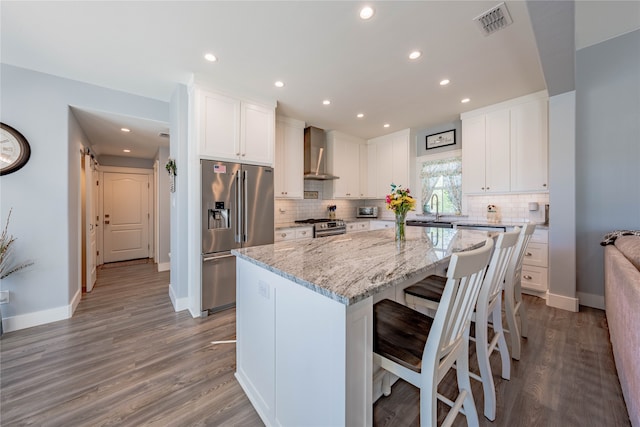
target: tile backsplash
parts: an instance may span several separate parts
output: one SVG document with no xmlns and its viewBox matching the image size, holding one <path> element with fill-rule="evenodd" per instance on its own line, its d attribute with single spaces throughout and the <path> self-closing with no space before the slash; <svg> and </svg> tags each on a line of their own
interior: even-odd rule
<svg viewBox="0 0 640 427">
<path fill-rule="evenodd" d="M 365 200 L 323 199 L 324 186 L 323 181 L 305 181 L 304 186 L 305 191 L 318 191 L 318 199 L 289 200 L 285 199 L 275 199 L 275 225 L 281 225 L 291 223 L 296 220 L 312 218 L 329 218 L 329 213 L 327 206 L 336 204 L 336 219 L 353 219 L 356 215 L 356 207 L 361 206 L 377 206 L 380 219 L 393 219 L 393 213 L 387 209 L 384 200 L 377 199 Z M 487 205 L 496 205 L 497 214 L 500 220 L 507 222 L 522 222 L 526 221 L 539 222 L 544 222 L 544 205 L 550 202 L 548 193 L 526 193 L 524 194 L 470 195 L 463 196 L 463 211 L 462 216 L 469 220 L 476 221 L 487 221 Z M 532 201 L 538 203 L 538 211 L 529 211 L 529 205 Z M 414 216 L 410 212 L 409 217 Z"/>
</svg>

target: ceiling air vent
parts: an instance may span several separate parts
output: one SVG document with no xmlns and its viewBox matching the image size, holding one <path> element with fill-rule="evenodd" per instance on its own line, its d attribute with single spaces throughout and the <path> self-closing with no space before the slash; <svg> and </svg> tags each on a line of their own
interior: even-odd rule
<svg viewBox="0 0 640 427">
<path fill-rule="evenodd" d="M 478 25 L 485 36 L 487 36 L 506 27 L 512 23 L 512 19 L 504 2 L 503 2 L 473 19 Z"/>
<path fill-rule="evenodd" d="M 157 135 L 163 138 L 169 138 L 170 136 L 170 134 L 165 132 L 161 132 Z"/>
</svg>

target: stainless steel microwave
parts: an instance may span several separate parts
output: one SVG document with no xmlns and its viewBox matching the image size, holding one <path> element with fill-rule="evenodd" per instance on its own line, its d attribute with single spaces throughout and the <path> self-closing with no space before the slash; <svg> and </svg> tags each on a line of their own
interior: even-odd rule
<svg viewBox="0 0 640 427">
<path fill-rule="evenodd" d="M 377 218 L 378 216 L 378 207 L 358 207 L 356 217 L 359 218 Z"/>
</svg>

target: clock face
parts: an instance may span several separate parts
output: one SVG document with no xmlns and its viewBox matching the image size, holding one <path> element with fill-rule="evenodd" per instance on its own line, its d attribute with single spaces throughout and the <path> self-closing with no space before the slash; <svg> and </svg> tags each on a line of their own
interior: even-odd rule
<svg viewBox="0 0 640 427">
<path fill-rule="evenodd" d="M 27 141 L 22 134 L 13 128 L 3 123 L 0 123 L 0 175 L 5 175 L 16 171 L 25 165 L 29 159 L 30 155 L 30 147 Z"/>
</svg>

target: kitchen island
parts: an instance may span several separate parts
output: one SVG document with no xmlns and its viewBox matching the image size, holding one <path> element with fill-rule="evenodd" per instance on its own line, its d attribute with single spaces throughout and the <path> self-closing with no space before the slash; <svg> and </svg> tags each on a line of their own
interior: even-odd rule
<svg viewBox="0 0 640 427">
<path fill-rule="evenodd" d="M 443 272 L 451 253 L 481 246 L 489 234 L 484 231 L 407 227 L 407 242 L 395 243 L 393 230 L 381 230 L 240 249 L 231 252 L 237 257 L 237 379 L 266 425 L 299 426 L 363 426 L 372 424 L 372 403 L 381 393 L 372 360 L 372 305 L 385 297 L 404 303 L 403 289 L 429 274 Z"/>
</svg>

